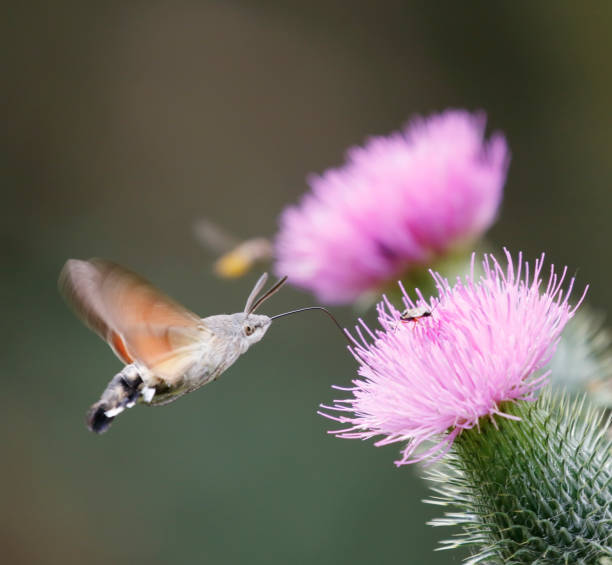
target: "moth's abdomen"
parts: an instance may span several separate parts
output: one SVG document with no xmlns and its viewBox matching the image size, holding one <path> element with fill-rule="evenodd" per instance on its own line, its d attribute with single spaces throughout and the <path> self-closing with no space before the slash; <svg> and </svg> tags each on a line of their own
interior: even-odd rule
<svg viewBox="0 0 612 565">
<path fill-rule="evenodd" d="M 155 385 L 155 395 L 150 403 L 153 406 L 162 406 L 171 403 L 186 394 L 192 392 L 213 381 L 225 370 L 226 366 L 220 366 L 212 367 L 208 365 L 205 367 L 196 366 L 179 381 L 171 386 L 166 384 L 162 381 Z"/>
<path fill-rule="evenodd" d="M 89 429 L 94 432 L 99 434 L 106 431 L 114 419 L 114 417 L 109 417 L 105 414 L 108 409 L 104 403 L 99 402 L 92 405 L 87 415 L 87 424 Z"/>
<path fill-rule="evenodd" d="M 162 382 L 155 386 L 155 394 L 150 403 L 151 406 L 162 406 L 172 402 L 190 391 L 183 383 L 182 385 L 169 387 Z"/>
<path fill-rule="evenodd" d="M 126 408 L 133 406 L 140 397 L 151 399 L 151 389 L 145 386 L 141 377 L 134 365 L 129 365 L 113 377 L 104 391 L 99 401 L 92 405 L 87 414 L 87 424 L 90 430 L 96 433 L 102 433 L 107 430 L 115 418 L 119 414 Z"/>
</svg>

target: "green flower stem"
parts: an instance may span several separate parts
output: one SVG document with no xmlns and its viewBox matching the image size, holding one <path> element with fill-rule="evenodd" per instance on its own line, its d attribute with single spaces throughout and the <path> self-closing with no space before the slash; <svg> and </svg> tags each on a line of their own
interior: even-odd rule
<svg viewBox="0 0 612 565">
<path fill-rule="evenodd" d="M 433 525 L 461 525 L 464 533 L 457 539 L 442 543 L 447 547 L 471 546 L 475 553 L 466 563 L 603 565 L 612 557 L 612 451 L 601 416 L 579 403 L 545 394 L 536 403 L 520 402 L 502 406 L 502 411 L 520 417 L 520 421 L 497 417 L 494 421 L 482 418 L 480 428 L 463 432 L 456 440 L 448 460 L 448 471 L 432 471 L 429 478 L 440 484 L 434 490 L 441 496 L 431 502 L 459 507 L 461 513 L 447 514 L 447 518 L 434 521 Z"/>
</svg>

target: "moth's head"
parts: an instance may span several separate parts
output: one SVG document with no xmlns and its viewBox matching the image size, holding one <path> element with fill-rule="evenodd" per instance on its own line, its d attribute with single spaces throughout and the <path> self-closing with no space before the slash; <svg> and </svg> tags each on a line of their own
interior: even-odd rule
<svg viewBox="0 0 612 565">
<path fill-rule="evenodd" d="M 268 316 L 262 315 L 238 313 L 234 315 L 234 327 L 235 331 L 249 346 L 261 340 L 270 326 L 272 320 Z"/>
<path fill-rule="evenodd" d="M 258 280 L 250 294 L 246 302 L 244 312 L 239 314 L 234 315 L 234 321 L 239 327 L 239 336 L 244 339 L 249 346 L 261 340 L 265 334 L 270 325 L 272 320 L 268 316 L 255 314 L 255 310 L 265 301 L 278 291 L 286 281 L 287 277 L 284 277 L 278 281 L 266 292 L 262 296 L 258 296 L 264 287 L 267 280 L 267 273 L 264 273 Z"/>
</svg>

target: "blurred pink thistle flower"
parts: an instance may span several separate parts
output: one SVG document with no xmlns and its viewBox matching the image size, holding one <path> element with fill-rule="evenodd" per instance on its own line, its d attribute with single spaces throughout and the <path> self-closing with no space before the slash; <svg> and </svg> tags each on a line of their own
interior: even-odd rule
<svg viewBox="0 0 612 565">
<path fill-rule="evenodd" d="M 485 255 L 483 262 L 484 274 L 475 281 L 473 254 L 471 274 L 451 287 L 447 280 L 432 272 L 440 296 L 428 303 L 418 291 L 419 300 L 415 304 L 402 288 L 406 307 L 427 306 L 433 315 L 414 322 L 400 322 L 400 312 L 385 298 L 378 306 L 378 317 L 382 330 L 371 331 L 361 319 L 352 352 L 360 365 L 357 378 L 350 389 L 336 388 L 352 392 L 353 398 L 334 401 L 334 405 L 322 408 L 339 412 L 339 416 L 323 415 L 351 427 L 332 432 L 340 437 L 366 439 L 382 435 L 376 446 L 408 441 L 398 465 L 444 455 L 462 430 L 477 427 L 481 417 L 515 417 L 502 411 L 501 404 L 508 401 L 535 400 L 536 391 L 546 383 L 550 371 L 541 371 L 552 358 L 563 328 L 585 296 L 572 309 L 568 301 L 574 282 L 573 278 L 564 292 L 562 287 L 567 268 L 559 276 L 552 265 L 546 288 L 541 292 L 544 254 L 536 261 L 532 272 L 520 253 L 515 271 L 510 253 L 506 250 L 507 266 L 505 270 L 492 255 Z M 434 441 L 433 447 L 415 456 L 414 452 L 424 441 Z M 370 342 L 364 335 L 362 328 L 367 332 Z"/>
<path fill-rule="evenodd" d="M 288 276 L 295 285 L 311 290 L 320 300 L 332 303 L 350 302 L 365 292 L 376 289 L 413 267 L 426 265 L 441 255 L 480 236 L 494 221 L 501 199 L 509 158 L 506 142 L 502 134 L 494 134 L 487 143 L 484 139 L 486 117 L 483 113 L 471 114 L 465 111 L 450 110 L 426 119 L 415 119 L 404 131 L 370 139 L 364 146 L 349 149 L 345 166 L 326 171 L 322 176 L 310 176 L 311 192 L 305 195 L 300 203 L 285 210 L 280 219 L 280 230 L 276 240 L 277 272 Z"/>
</svg>

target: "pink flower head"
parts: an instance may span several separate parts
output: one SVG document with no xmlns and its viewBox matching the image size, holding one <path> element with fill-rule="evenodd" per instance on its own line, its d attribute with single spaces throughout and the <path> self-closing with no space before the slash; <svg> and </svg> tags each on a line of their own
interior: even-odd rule
<svg viewBox="0 0 612 565">
<path fill-rule="evenodd" d="M 402 458 L 396 464 L 401 465 L 433 456 L 442 456 L 462 430 L 478 426 L 481 416 L 516 418 L 502 411 L 501 402 L 535 399 L 535 392 L 545 384 L 550 371 L 543 370 L 552 357 L 563 329 L 584 297 L 572 309 L 568 301 L 574 282 L 573 278 L 565 291 L 561 288 L 568 268 L 559 275 L 551 268 L 546 287 L 542 287 L 543 254 L 531 270 L 520 254 L 516 271 L 509 252 L 505 250 L 508 265 L 504 269 L 492 255 L 485 255 L 483 263 L 484 274 L 476 280 L 473 254 L 471 274 L 451 285 L 447 280 L 432 272 L 439 295 L 427 302 L 419 292 L 416 304 L 409 298 L 401 284 L 406 308 L 426 308 L 430 316 L 407 322 L 400 320 L 400 312 L 385 298 L 378 306 L 378 317 L 382 330 L 371 331 L 360 319 L 362 329 L 357 325 L 352 352 L 361 367 L 351 389 L 352 398 L 334 401 L 334 405 L 324 409 L 336 411 L 341 415 L 324 415 L 350 427 L 332 432 L 340 437 L 365 439 L 380 435 L 384 436 L 375 446 L 407 441 Z M 427 440 L 435 442 L 433 447 L 413 457 L 414 450 Z M 370 342 L 364 335 L 362 328 L 367 332 Z"/>
<path fill-rule="evenodd" d="M 450 110 L 426 119 L 416 119 L 403 131 L 371 139 L 364 146 L 349 149 L 345 165 L 309 179 L 312 191 L 304 196 L 300 204 L 286 209 L 280 217 L 280 230 L 276 241 L 277 273 L 288 276 L 291 282 L 315 293 L 320 300 L 330 303 L 349 303 L 366 291 L 376 290 L 413 267 L 430 264 L 433 259 L 480 236 L 494 221 L 501 199 L 509 158 L 508 149 L 503 135 L 495 133 L 487 143 L 484 138 L 486 119 L 484 114 L 471 114 L 465 111 Z"/>
</svg>

